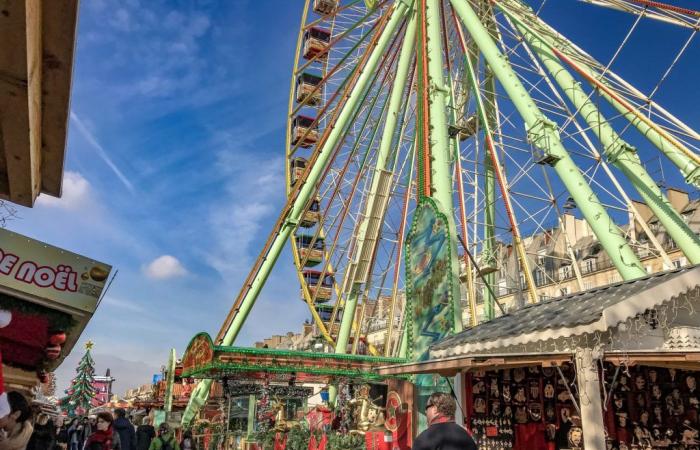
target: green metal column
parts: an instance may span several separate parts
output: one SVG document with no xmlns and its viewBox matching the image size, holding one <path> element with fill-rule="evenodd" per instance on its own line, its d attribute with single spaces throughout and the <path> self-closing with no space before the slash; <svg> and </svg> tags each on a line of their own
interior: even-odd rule
<svg viewBox="0 0 700 450">
<path fill-rule="evenodd" d="M 431 197 L 438 201 L 448 219 L 450 234 L 452 276 L 454 280 L 459 280 L 459 261 L 457 255 L 457 233 L 454 219 L 452 161 L 447 119 L 448 115 L 447 105 L 451 97 L 451 86 L 445 83 L 445 77 L 443 69 L 443 55 L 439 0 L 426 0 L 425 25 L 427 33 L 427 40 L 428 78 L 431 85 L 427 87 L 429 95 L 430 142 L 432 192 Z M 460 284 L 454 282 L 454 332 L 457 333 L 463 330 L 462 319 Z"/>
<path fill-rule="evenodd" d="M 609 161 L 622 171 L 657 217 L 676 244 L 693 264 L 700 263 L 700 239 L 687 225 L 673 207 L 643 166 L 635 149 L 618 135 L 571 74 L 563 66 L 540 35 L 504 10 L 515 21 L 517 27 L 528 43 L 535 51 L 546 68 L 574 105 L 603 145 L 605 154 Z"/>
<path fill-rule="evenodd" d="M 166 423 L 170 418 L 172 408 L 173 392 L 174 380 L 175 376 L 176 358 L 176 349 L 171 349 L 167 368 L 166 385 L 164 400 L 164 409 L 166 416 Z"/>
<path fill-rule="evenodd" d="M 250 394 L 248 401 L 247 429 L 246 441 L 250 442 L 253 441 L 255 431 L 256 405 L 257 402 L 255 394 Z"/>
<path fill-rule="evenodd" d="M 389 161 L 396 128 L 401 111 L 402 100 L 414 54 L 416 26 L 415 11 L 412 7 L 413 0 L 407 0 L 410 10 L 406 32 L 398 60 L 397 70 L 390 94 L 386 119 L 382 134 L 371 186 L 365 206 L 362 223 L 359 228 L 357 236 L 358 247 L 357 258 L 361 260 L 365 255 L 373 255 L 379 236 L 381 226 L 369 226 L 369 222 L 373 220 L 373 215 L 383 218 L 388 204 L 384 195 L 379 195 L 380 185 L 387 188 L 391 185 L 383 182 L 388 177 L 392 177 L 393 173 L 387 171 Z M 351 287 L 344 306 L 343 315 L 334 353 L 345 354 L 352 328 L 359 292 L 359 285 L 367 281 L 367 268 L 360 260 L 352 263 L 357 269 L 348 275 L 353 278 L 347 282 Z"/>
<path fill-rule="evenodd" d="M 394 9 L 381 36 L 378 40 L 347 99 L 345 106 L 339 115 L 323 147 L 318 150 L 318 157 L 302 187 L 283 225 L 278 231 L 267 255 L 258 272 L 254 278 L 229 328 L 223 338 L 221 345 L 228 346 L 232 345 L 285 245 L 301 219 L 305 206 L 314 194 L 316 184 L 324 171 L 333 149 L 338 143 L 360 103 L 363 94 L 368 84 L 373 77 L 384 52 L 391 41 L 395 32 L 404 19 L 409 7 L 409 0 L 399 0 L 392 6 Z M 183 415 L 183 424 L 189 424 L 208 397 L 212 380 L 202 380 L 192 393 L 189 404 Z"/>
<path fill-rule="evenodd" d="M 645 276 L 644 269 L 617 226 L 608 215 L 605 209 L 560 141 L 556 124 L 551 121 L 541 112 L 519 80 L 506 58 L 499 50 L 467 0 L 451 0 L 455 10 L 475 41 L 516 108 L 527 125 L 529 141 L 546 156 L 571 195 L 620 274 L 626 280 Z"/>
<path fill-rule="evenodd" d="M 599 89 L 600 94 L 622 115 L 650 142 L 655 146 L 679 168 L 688 183 L 700 187 L 700 164 L 698 164 L 698 157 L 692 158 L 688 154 L 693 152 L 687 148 L 664 132 L 649 119 L 643 116 L 642 112 L 632 113 L 629 107 L 636 109 L 632 104 L 624 105 L 625 101 L 621 97 L 617 97 L 604 89 Z M 593 86 L 597 87 L 593 80 L 610 89 L 608 84 L 596 70 L 581 61 L 577 61 L 576 63 Z M 521 13 L 526 14 L 528 19 L 547 29 L 551 30 L 548 24 L 535 16 L 531 9 L 521 4 L 516 5 L 511 2 L 507 2 Z M 547 34 L 540 33 L 539 37 L 544 40 L 551 46 L 556 47 L 565 46 L 571 48 L 570 44 L 563 38 L 555 39 Z"/>
</svg>

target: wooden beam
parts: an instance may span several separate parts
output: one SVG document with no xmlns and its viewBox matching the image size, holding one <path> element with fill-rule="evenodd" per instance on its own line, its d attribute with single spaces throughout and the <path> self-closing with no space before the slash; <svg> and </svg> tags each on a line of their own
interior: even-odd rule
<svg viewBox="0 0 700 450">
<path fill-rule="evenodd" d="M 42 179 L 41 192 L 60 197 L 61 193 L 70 108 L 71 87 L 78 14 L 78 0 L 44 1 L 42 14 L 43 22 L 43 65 L 42 128 L 42 158 L 41 173 Z"/>
<path fill-rule="evenodd" d="M 0 0 L 0 81 L 0 126 L 2 130 L 4 163 L 9 191 L 3 193 L 6 198 L 21 205 L 32 206 L 41 188 L 41 119 L 42 71 L 41 0 Z"/>
<path fill-rule="evenodd" d="M 567 354 L 535 355 L 519 354 L 505 355 L 471 355 L 467 357 L 455 357 L 422 362 L 392 365 L 378 368 L 379 375 L 384 376 L 416 374 L 439 374 L 446 377 L 453 376 L 460 372 L 479 369 L 496 370 L 519 367 L 536 366 L 551 367 L 572 361 L 572 356 Z"/>
</svg>

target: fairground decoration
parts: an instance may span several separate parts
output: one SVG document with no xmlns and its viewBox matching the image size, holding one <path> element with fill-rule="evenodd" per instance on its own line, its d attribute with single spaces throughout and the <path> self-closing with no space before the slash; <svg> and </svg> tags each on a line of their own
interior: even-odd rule
<svg viewBox="0 0 700 450">
<path fill-rule="evenodd" d="M 450 240 L 447 217 L 439 211 L 436 201 L 429 198 L 423 198 L 417 208 L 407 242 L 406 264 L 407 292 L 408 303 L 412 320 L 409 329 L 409 358 L 415 361 L 422 361 L 428 359 L 429 346 L 442 339 L 453 331 L 454 321 L 453 277 L 452 276 Z"/>
<path fill-rule="evenodd" d="M 408 355 L 410 360 L 421 361 L 429 359 L 429 349 L 431 345 L 441 340 L 454 331 L 455 320 L 454 289 L 455 289 L 452 262 L 452 245 L 447 217 L 441 213 L 436 199 L 424 197 L 419 202 L 406 243 L 406 279 L 407 302 L 411 319 L 408 328 Z M 448 392 L 448 387 L 443 380 L 437 380 L 431 375 L 416 375 L 414 382 L 417 388 L 418 424 L 421 430 L 427 428 L 427 419 L 423 412 L 429 395 L 437 390 Z"/>
<path fill-rule="evenodd" d="M 87 258 L 46 244 L 12 232 L 5 229 L 0 229 L 0 284 L 8 289 L 30 295 L 43 300 L 47 299 L 60 304 L 90 313 L 94 312 L 96 305 L 111 271 L 111 266 Z"/>
<path fill-rule="evenodd" d="M 85 345 L 86 351 L 84 355 L 81 359 L 76 369 L 77 375 L 71 382 L 71 387 L 65 391 L 68 396 L 60 400 L 61 408 L 71 417 L 86 414 L 92 406 L 93 399 L 96 393 L 94 386 L 94 360 L 92 359 L 90 351 L 93 346 L 92 342 L 88 341 Z"/>
<path fill-rule="evenodd" d="M 297 386 L 279 385 L 270 384 L 264 387 L 264 382 L 257 382 L 247 379 L 227 378 L 222 381 L 225 396 L 230 397 L 238 397 L 252 395 L 260 396 L 266 388 L 269 396 L 273 398 L 308 398 L 312 396 L 315 389 Z"/>
<path fill-rule="evenodd" d="M 212 362 L 214 353 L 213 344 L 210 337 L 207 333 L 198 333 L 191 341 L 182 360 L 183 368 L 183 373 L 189 372 L 196 367 L 201 367 Z"/>
</svg>

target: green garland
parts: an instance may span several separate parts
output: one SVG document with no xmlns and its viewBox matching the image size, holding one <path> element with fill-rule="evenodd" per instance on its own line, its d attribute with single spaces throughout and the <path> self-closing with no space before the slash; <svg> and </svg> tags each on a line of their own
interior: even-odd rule
<svg viewBox="0 0 700 450">
<path fill-rule="evenodd" d="M 38 315 L 46 317 L 49 321 L 50 327 L 49 331 L 54 332 L 59 331 L 68 332 L 78 323 L 70 314 L 66 313 L 42 306 L 26 300 L 22 300 L 0 292 L 0 308 L 12 311 L 17 311 L 24 314 L 31 315 Z"/>
<path fill-rule="evenodd" d="M 344 434 L 333 431 L 326 433 L 328 439 L 326 448 L 329 450 L 365 450 L 365 441 L 364 436 L 353 434 Z M 287 434 L 286 450 L 307 450 L 312 433 L 305 427 L 291 429 Z M 275 437 L 277 432 L 271 430 L 264 432 L 255 433 L 255 440 L 260 443 L 262 450 L 272 450 L 274 447 Z M 321 432 L 314 432 L 316 440 L 318 443 L 321 438 Z"/>
</svg>

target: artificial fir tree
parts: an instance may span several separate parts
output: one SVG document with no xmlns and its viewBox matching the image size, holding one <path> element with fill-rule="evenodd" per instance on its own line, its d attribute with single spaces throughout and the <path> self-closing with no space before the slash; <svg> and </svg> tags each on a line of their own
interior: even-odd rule
<svg viewBox="0 0 700 450">
<path fill-rule="evenodd" d="M 71 386 L 64 392 L 68 395 L 61 400 L 62 409 L 67 412 L 70 417 L 85 414 L 90 410 L 92 400 L 96 393 L 94 386 L 94 361 L 90 353 L 93 343 L 89 340 L 85 345 L 86 351 L 79 363 L 76 369 L 77 375 L 71 382 Z"/>
</svg>

